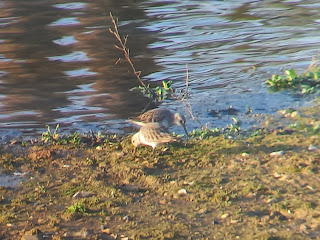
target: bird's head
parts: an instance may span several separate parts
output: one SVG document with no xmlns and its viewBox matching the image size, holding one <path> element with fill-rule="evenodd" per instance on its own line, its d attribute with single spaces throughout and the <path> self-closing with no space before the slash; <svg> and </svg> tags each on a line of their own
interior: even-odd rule
<svg viewBox="0 0 320 240">
<path fill-rule="evenodd" d="M 140 145 L 140 141 L 138 135 L 138 133 L 134 134 L 131 138 L 131 142 L 134 146 L 135 148 Z"/>
</svg>

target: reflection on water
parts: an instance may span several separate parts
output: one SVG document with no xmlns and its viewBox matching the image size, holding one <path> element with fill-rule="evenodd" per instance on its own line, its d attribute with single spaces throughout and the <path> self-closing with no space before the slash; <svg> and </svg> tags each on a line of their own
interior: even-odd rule
<svg viewBox="0 0 320 240">
<path fill-rule="evenodd" d="M 106 128 L 110 128 L 114 125 L 111 120 L 129 117 L 142 109 L 146 99 L 140 95 L 129 91 L 136 83 L 128 71 L 128 67 L 125 63 L 114 66 L 115 61 L 122 55 L 113 46 L 115 42 L 106 29 L 110 24 L 108 17 L 108 11 L 118 12 L 119 16 L 126 15 L 126 11 L 118 10 L 119 6 L 114 5 L 110 6 L 102 0 L 95 3 L 76 2 L 60 3 L 49 1 L 29 0 L 31 1 L 5 1 L 0 10 L 2 25 L 0 47 L 2 55 L 0 70 L 2 72 L 0 94 L 2 95 L 1 102 L 0 126 L 4 129 L 11 128 L 27 129 L 32 128 L 43 128 L 47 124 L 67 126 L 71 129 L 86 130 L 99 122 Z M 136 38 L 135 47 L 142 53 L 152 37 L 145 36 Z M 137 65 L 150 66 L 151 71 L 156 68 L 151 60 L 145 57 L 137 60 Z M 131 18 L 129 23 L 121 29 L 125 32 L 134 28 L 134 18 Z M 137 10 L 139 17 L 143 16 L 142 10 Z M 136 32 L 142 35 L 144 31 L 140 30 Z M 126 20 L 126 16 L 121 19 Z"/>
<path fill-rule="evenodd" d="M 119 18 L 120 33 L 129 35 L 128 46 L 137 69 L 142 70 L 144 79 L 152 81 L 173 80 L 176 88 L 184 88 L 187 63 L 188 65 L 193 111 L 202 124 L 210 122 L 214 125 L 226 126 L 231 121 L 227 118 L 217 119 L 207 114 L 210 110 L 227 108 L 230 104 L 244 113 L 248 104 L 256 112 L 271 112 L 282 107 L 302 105 L 301 99 L 296 99 L 285 93 L 269 94 L 262 84 L 271 73 L 280 73 L 281 67 L 288 68 L 292 67 L 303 70 L 309 65 L 312 56 L 317 56 L 320 43 L 320 4 L 315 0 L 299 1 L 228 1 L 161 1 L 156 0 L 134 1 L 111 1 L 105 0 L 81 2 L 42 1 L 38 0 L 6 0 L 0 6 L 0 127 L 5 130 L 9 128 L 23 130 L 29 133 L 40 128 L 42 131 L 46 124 L 54 125 L 58 123 L 69 129 L 87 131 L 90 127 L 94 130 L 115 131 L 127 125 L 124 120 L 135 115 L 146 105 L 146 99 L 138 93 L 130 91 L 137 83 L 124 60 L 115 66 L 114 63 L 122 54 L 113 47 L 116 42 L 107 30 L 110 25 L 108 15 L 110 11 Z M 184 111 L 180 102 L 165 102 L 164 106 Z M 188 127 L 198 127 L 197 123 L 189 122 Z"/>
</svg>

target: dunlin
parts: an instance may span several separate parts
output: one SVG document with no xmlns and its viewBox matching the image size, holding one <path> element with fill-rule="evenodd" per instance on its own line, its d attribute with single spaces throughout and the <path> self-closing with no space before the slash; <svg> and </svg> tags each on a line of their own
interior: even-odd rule
<svg viewBox="0 0 320 240">
<path fill-rule="evenodd" d="M 156 147 L 156 146 L 160 144 L 172 142 L 177 140 L 172 136 L 171 136 L 167 130 L 157 122 L 152 122 L 150 123 L 143 123 L 141 124 L 142 126 L 139 131 L 132 136 L 131 141 L 135 148 L 134 152 L 138 146 L 141 145 L 151 146 L 153 148 L 153 152 Z"/>
<path fill-rule="evenodd" d="M 156 108 L 158 109 L 153 109 L 146 112 L 139 116 L 138 119 L 142 122 L 146 123 L 151 122 L 157 122 L 163 127 L 167 129 L 168 129 L 174 125 L 182 126 L 186 134 L 188 137 L 188 133 L 185 124 L 186 126 L 186 119 L 182 114 L 178 113 L 173 113 L 169 110 L 162 108 Z"/>
</svg>

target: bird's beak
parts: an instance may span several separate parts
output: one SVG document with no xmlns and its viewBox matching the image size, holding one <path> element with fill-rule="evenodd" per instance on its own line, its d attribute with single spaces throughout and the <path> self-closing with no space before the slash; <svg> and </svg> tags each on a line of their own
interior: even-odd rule
<svg viewBox="0 0 320 240">
<path fill-rule="evenodd" d="M 183 127 L 186 134 L 187 139 L 189 137 L 188 134 L 187 130 L 185 125 L 183 123 L 182 127 Z"/>
</svg>

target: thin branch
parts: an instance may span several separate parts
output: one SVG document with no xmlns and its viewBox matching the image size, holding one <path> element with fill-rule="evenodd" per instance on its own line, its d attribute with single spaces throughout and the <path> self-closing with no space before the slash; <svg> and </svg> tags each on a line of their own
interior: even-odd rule
<svg viewBox="0 0 320 240">
<path fill-rule="evenodd" d="M 192 119 L 193 120 L 200 124 L 201 123 L 197 120 L 195 118 L 193 114 L 192 107 L 189 101 L 189 79 L 188 68 L 188 64 L 186 64 L 186 77 L 185 86 L 186 84 L 185 92 L 180 100 L 181 100 L 181 101 L 185 106 Z"/>
<path fill-rule="evenodd" d="M 121 38 L 119 34 L 117 24 L 114 18 L 113 17 L 111 11 L 110 14 L 109 13 L 113 25 L 113 29 L 109 28 L 109 32 L 115 36 L 115 37 L 118 41 L 120 45 L 121 46 L 115 45 L 114 45 L 116 49 L 118 49 L 122 51 L 127 61 L 131 67 L 134 75 L 135 75 L 140 84 L 145 90 L 147 92 L 153 97 L 153 100 L 157 101 L 157 96 L 155 92 L 151 89 L 147 87 L 141 79 L 140 77 L 141 73 L 141 71 L 137 71 L 134 66 L 130 58 L 130 51 L 126 46 L 128 36 L 123 37 L 123 41 Z M 120 62 L 119 61 L 118 59 L 116 63 Z"/>
</svg>

